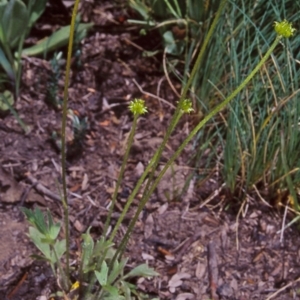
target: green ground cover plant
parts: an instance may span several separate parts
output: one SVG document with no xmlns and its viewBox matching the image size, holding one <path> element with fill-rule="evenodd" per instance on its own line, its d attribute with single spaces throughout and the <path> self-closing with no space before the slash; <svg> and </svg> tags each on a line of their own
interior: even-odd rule
<svg viewBox="0 0 300 300">
<path fill-rule="evenodd" d="M 79 0 L 76 0 L 73 12 L 68 50 L 62 117 L 61 159 L 62 169 L 62 204 L 64 212 L 64 227 L 65 239 L 59 239 L 59 233 L 62 227 L 60 223 L 55 223 L 49 211 L 45 215 L 38 209 L 31 211 L 27 209 L 23 210 L 31 226 L 29 230 L 29 236 L 43 255 L 37 256 L 50 263 L 53 271 L 59 282 L 59 295 L 63 295 L 65 299 L 83 299 L 87 300 L 110 299 L 142 299 L 143 296 L 136 291 L 135 286 L 127 280 L 133 277 L 151 277 L 160 275 L 144 264 L 139 266 L 126 273 L 124 269 L 128 260 L 122 256 L 128 241 L 138 217 L 166 171 L 175 161 L 187 145 L 210 120 L 224 109 L 247 85 L 261 69 L 269 58 L 276 47 L 283 39 L 292 36 L 295 30 L 288 21 L 275 22 L 274 26 L 276 34 L 272 43 L 255 66 L 232 93 L 208 112 L 189 134 L 156 177 L 154 175 L 159 163 L 163 149 L 183 114 L 193 112 L 193 105 L 191 100 L 186 97 L 203 60 L 209 44 L 225 6 L 227 0 L 222 0 L 201 47 L 189 77 L 178 100 L 177 107 L 167 129 L 164 139 L 152 158 L 128 199 L 121 215 L 111 233 L 107 233 L 116 200 L 118 190 L 122 180 L 132 144 L 139 117 L 147 112 L 146 102 L 141 99 L 135 99 L 130 102 L 129 109 L 133 115 L 133 121 L 123 161 L 102 235 L 95 243 L 90 233 L 90 229 L 82 235 L 82 239 L 80 260 L 76 266 L 70 266 L 70 245 L 69 212 L 67 192 L 66 173 L 66 126 L 68 107 L 68 91 L 75 23 Z M 124 236 L 119 245 L 114 245 L 116 234 L 136 195 L 147 177 L 148 178 L 141 200 Z"/>
<path fill-rule="evenodd" d="M 207 170 L 198 175 L 199 183 L 206 180 L 217 167 L 223 177 L 219 180 L 225 182 L 227 188 L 238 200 L 245 199 L 246 195 L 255 191 L 268 190 L 269 198 L 273 198 L 287 189 L 294 200 L 294 208 L 299 210 L 296 193 L 299 187 L 300 163 L 298 151 L 300 140 L 298 126 L 299 106 L 298 65 L 299 61 L 298 54 L 295 50 L 299 42 L 299 35 L 293 39 L 281 41 L 283 48 L 276 49 L 259 72 L 251 80 L 245 89 L 237 95 L 237 100 L 230 104 L 222 113 L 215 116 L 209 121 L 205 129 L 198 133 L 194 142 L 195 152 L 190 165 L 196 169 Z M 197 105 L 197 114 L 200 121 L 217 104 L 221 102 L 229 91 L 235 89 L 245 78 L 247 73 L 255 67 L 274 39 L 274 35 L 272 26 L 274 17 L 281 20 L 288 15 L 291 22 L 297 23 L 300 4 L 294 1 L 258 1 L 260 2 L 240 0 L 236 1 L 228 1 L 223 16 L 219 20 L 202 62 L 198 69 L 191 85 L 190 95 Z M 171 86 L 173 81 L 179 81 L 185 86 L 197 53 L 202 44 L 220 1 L 142 0 L 130 0 L 129 4 L 141 15 L 142 21 L 131 20 L 131 22 L 141 24 L 146 31 L 159 30 L 164 46 L 164 72 Z M 182 29 L 182 36 L 177 35 L 173 27 Z"/>
</svg>

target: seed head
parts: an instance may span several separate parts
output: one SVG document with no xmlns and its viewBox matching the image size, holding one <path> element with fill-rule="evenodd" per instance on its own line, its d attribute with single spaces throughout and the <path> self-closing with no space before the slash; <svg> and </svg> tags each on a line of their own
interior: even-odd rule
<svg viewBox="0 0 300 300">
<path fill-rule="evenodd" d="M 130 102 L 129 107 L 130 111 L 135 115 L 141 115 L 146 113 L 147 111 L 147 107 L 145 105 L 145 101 L 141 99 L 134 99 L 134 100 Z"/>
<path fill-rule="evenodd" d="M 276 32 L 279 36 L 288 38 L 292 36 L 296 30 L 296 29 L 292 27 L 292 23 L 290 23 L 286 20 L 285 20 L 281 22 L 276 22 L 275 20 L 274 28 Z"/>
</svg>

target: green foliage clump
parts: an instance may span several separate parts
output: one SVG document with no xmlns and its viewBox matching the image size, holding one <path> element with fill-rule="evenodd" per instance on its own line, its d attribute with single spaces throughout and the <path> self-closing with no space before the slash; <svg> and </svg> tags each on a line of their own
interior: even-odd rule
<svg viewBox="0 0 300 300">
<path fill-rule="evenodd" d="M 271 196 L 275 191 L 287 189 L 296 201 L 296 191 L 300 183 L 300 163 L 298 147 L 300 143 L 299 119 L 300 107 L 298 99 L 299 88 L 297 79 L 300 75 L 298 66 L 299 58 L 298 46 L 300 39 L 297 35 L 291 39 L 279 41 L 283 45 L 274 49 L 274 54 L 265 63 L 260 72 L 255 75 L 247 86 L 236 97 L 236 101 L 232 102 L 224 112 L 215 116 L 209 121 L 209 125 L 198 133 L 195 142 L 195 153 L 191 160 L 194 167 L 208 170 L 207 174 L 199 175 L 199 181 L 204 180 L 217 165 L 227 186 L 240 200 L 256 186 L 262 186 L 268 189 Z M 291 0 L 275 2 L 269 1 L 228 1 L 223 14 L 217 24 L 195 76 L 188 76 L 195 61 L 195 54 L 201 48 L 212 22 L 212 18 L 222 1 L 182 1 L 178 0 L 154 1 L 130 0 L 130 4 L 142 17 L 143 21 L 131 20 L 143 25 L 146 30 L 159 29 L 164 47 L 164 72 L 169 81 L 180 81 L 184 89 L 189 79 L 192 78 L 191 95 L 197 102 L 197 118 L 200 122 L 217 104 L 222 102 L 228 93 L 240 85 L 246 79 L 246 74 L 258 64 L 262 56 L 269 48 L 276 35 L 291 37 L 296 29 L 291 28 L 290 21 L 297 26 L 300 3 Z M 284 21 L 274 23 L 274 16 Z M 182 30 L 181 36 L 175 33 Z M 284 20 L 288 16 L 289 22 Z"/>
</svg>

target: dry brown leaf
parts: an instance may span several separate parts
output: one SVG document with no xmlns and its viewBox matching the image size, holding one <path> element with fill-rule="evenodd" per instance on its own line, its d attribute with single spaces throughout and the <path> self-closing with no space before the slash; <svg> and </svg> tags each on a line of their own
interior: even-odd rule
<svg viewBox="0 0 300 300">
<path fill-rule="evenodd" d="M 169 290 L 174 293 L 175 292 L 175 288 L 181 286 L 183 282 L 182 279 L 187 279 L 191 278 L 191 275 L 188 273 L 180 272 L 173 275 L 168 284 Z"/>
<path fill-rule="evenodd" d="M 197 278 L 202 280 L 204 277 L 206 270 L 206 265 L 200 262 L 198 262 L 197 265 L 195 273 L 195 275 Z"/>
<path fill-rule="evenodd" d="M 183 293 L 179 294 L 176 298 L 176 300 L 186 300 L 195 299 L 195 296 L 193 294 L 189 293 Z"/>
<path fill-rule="evenodd" d="M 88 187 L 88 182 L 89 178 L 88 180 L 88 175 L 85 173 L 83 177 L 83 180 L 81 186 L 82 191 L 85 191 Z"/>
<path fill-rule="evenodd" d="M 145 168 L 142 162 L 138 162 L 138 163 L 135 168 L 135 172 L 138 177 L 140 177 L 143 173 L 145 169 Z"/>
<path fill-rule="evenodd" d="M 77 219 L 74 223 L 74 226 L 77 231 L 82 233 L 83 232 L 86 230 L 86 226 L 85 226 L 78 220 Z"/>
<path fill-rule="evenodd" d="M 144 235 L 146 239 L 150 237 L 152 234 L 154 226 L 154 222 L 152 214 L 149 214 L 149 215 L 146 220 L 145 223 L 144 231 Z"/>
</svg>

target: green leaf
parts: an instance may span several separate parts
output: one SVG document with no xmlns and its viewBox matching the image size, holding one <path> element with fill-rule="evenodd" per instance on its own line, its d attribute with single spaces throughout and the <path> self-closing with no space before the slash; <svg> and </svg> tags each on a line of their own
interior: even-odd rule
<svg viewBox="0 0 300 300">
<path fill-rule="evenodd" d="M 157 50 L 153 51 L 143 51 L 142 54 L 143 57 L 152 57 L 156 55 L 160 52 L 160 50 Z"/>
<path fill-rule="evenodd" d="M 123 297 L 125 296 L 117 295 L 119 296 L 106 296 L 102 299 L 105 300 L 127 300 Z M 131 298 L 130 300 L 132 300 Z"/>
<path fill-rule="evenodd" d="M 55 50 L 59 48 L 67 45 L 69 39 L 70 31 L 70 26 L 66 26 L 61 28 L 61 29 L 54 33 L 49 37 L 40 41 L 35 45 L 22 51 L 22 55 L 28 56 L 32 56 L 37 55 Z M 86 31 L 92 27 L 94 23 L 89 23 L 85 24 L 79 24 L 77 30 L 77 34 L 79 34 L 79 39 L 81 39 L 85 37 L 86 33 Z"/>
<path fill-rule="evenodd" d="M 28 9 L 29 15 L 29 25 L 28 23 L 29 28 L 31 28 L 35 22 L 36 22 L 43 13 L 45 10 L 47 2 L 47 0 L 23 0 L 26 4 Z M 31 2 L 31 7 L 29 7 L 29 2 Z"/>
<path fill-rule="evenodd" d="M 125 267 L 128 260 L 129 259 L 123 259 L 120 264 L 117 260 L 116 260 L 113 267 L 108 279 L 108 284 L 112 284 L 117 278 L 119 275 L 123 274 L 124 268 Z"/>
<path fill-rule="evenodd" d="M 57 240 L 54 246 L 54 248 L 56 252 L 58 259 L 59 259 L 63 256 L 66 251 L 66 240 L 64 239 L 59 241 Z"/>
<path fill-rule="evenodd" d="M 42 238 L 44 238 L 44 235 L 40 233 L 37 229 L 33 227 L 29 227 L 29 236 L 30 238 L 38 249 L 42 252 L 46 259 L 53 263 L 53 259 L 51 256 L 51 252 L 49 244 L 42 242 Z"/>
<path fill-rule="evenodd" d="M 4 92 L 0 94 L 0 110 L 5 111 L 9 110 L 11 108 L 14 103 L 14 98 L 11 92 L 7 90 L 4 91 Z"/>
<path fill-rule="evenodd" d="M 130 0 L 129 3 L 130 7 L 137 11 L 145 20 L 149 19 L 150 12 L 150 8 L 147 7 L 142 1 L 138 1 Z"/>
<path fill-rule="evenodd" d="M 131 298 L 131 289 L 129 284 L 125 281 L 121 280 L 120 282 L 122 289 L 123 293 L 124 291 L 125 298 L 126 300 L 130 300 Z"/>
<path fill-rule="evenodd" d="M 16 47 L 22 35 L 25 35 L 28 24 L 28 12 L 26 7 L 24 3 L 20 0 L 10 0 L 7 4 L 3 13 L 0 25 L 2 27 L 4 38 L 1 42 L 6 43 L 12 48 Z"/>
<path fill-rule="evenodd" d="M 175 41 L 172 31 L 166 31 L 163 35 L 164 44 L 166 53 L 168 53 L 174 55 L 179 55 L 183 52 L 184 48 L 184 42 L 182 41 Z"/>
<path fill-rule="evenodd" d="M 103 286 L 103 290 L 107 291 L 110 295 L 110 296 L 115 297 L 114 299 L 121 299 L 117 297 L 120 297 L 119 296 L 119 292 L 117 288 L 113 286 L 108 285 L 104 285 L 106 286 Z"/>
<path fill-rule="evenodd" d="M 48 234 L 51 239 L 56 240 L 57 237 L 59 233 L 61 228 L 61 224 L 59 222 L 55 224 L 54 223 L 51 214 L 49 210 L 47 210 L 48 224 Z"/>
<path fill-rule="evenodd" d="M 114 248 L 113 250 L 112 248 L 114 244 L 112 242 L 106 241 L 104 237 L 101 237 L 100 240 L 97 241 L 93 254 L 93 257 L 98 258 L 96 257 L 102 256 L 105 251 L 108 250 L 106 254 L 106 255 L 105 259 L 109 259 L 113 257 L 115 252 Z"/>
<path fill-rule="evenodd" d="M 55 241 L 54 239 L 53 241 L 53 239 L 48 236 L 50 235 L 46 235 L 45 237 L 41 239 L 42 242 L 50 245 L 54 245 Z"/>
<path fill-rule="evenodd" d="M 123 277 L 123 279 L 133 277 L 148 277 L 159 276 L 159 273 L 158 273 L 151 268 L 146 264 L 142 264 L 136 267 Z"/>
<path fill-rule="evenodd" d="M 47 224 L 45 220 L 45 217 L 41 210 L 38 208 L 36 208 L 33 212 L 33 218 L 35 227 L 45 236 L 46 239 L 48 232 L 48 228 Z"/>
<path fill-rule="evenodd" d="M 93 239 L 90 234 L 90 231 L 91 227 L 89 227 L 86 233 L 87 234 L 82 234 L 83 243 L 82 244 L 82 271 L 85 273 L 89 271 L 90 270 L 89 265 L 92 264 L 93 261 L 92 260 L 93 256 L 92 256 L 94 248 L 94 243 Z"/>
<path fill-rule="evenodd" d="M 35 254 L 31 255 L 30 256 L 30 257 L 36 260 L 45 261 L 51 263 L 52 261 L 48 259 L 44 256 L 39 255 Z"/>
<path fill-rule="evenodd" d="M 13 69 L 11 64 L 10 63 L 1 47 L 0 48 L 0 63 L 7 75 L 14 83 L 15 81 L 15 74 L 14 69 Z M 0 30 L 1 32 L 1 27 Z"/>
<path fill-rule="evenodd" d="M 108 272 L 109 270 L 106 262 L 104 261 L 103 261 L 100 272 L 96 271 L 96 270 L 94 271 L 97 279 L 101 286 L 105 286 L 107 284 Z"/>
<path fill-rule="evenodd" d="M 42 211 L 38 208 L 36 208 L 34 212 L 36 224 L 37 225 L 37 229 L 39 229 L 44 235 L 48 235 L 49 231 L 48 229 L 49 227 L 47 223 L 44 215 Z"/>
</svg>

